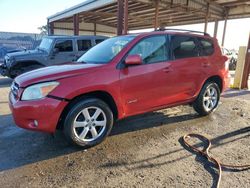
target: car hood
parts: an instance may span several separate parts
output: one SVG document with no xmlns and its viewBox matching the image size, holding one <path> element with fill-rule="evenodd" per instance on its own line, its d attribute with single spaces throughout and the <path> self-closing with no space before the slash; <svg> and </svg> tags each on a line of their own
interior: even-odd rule
<svg viewBox="0 0 250 188">
<path fill-rule="evenodd" d="M 39 56 L 43 54 L 47 54 L 46 53 L 45 51 L 34 49 L 36 50 L 27 50 L 15 52 L 8 53 L 7 56 L 9 56 L 11 58 L 19 59 L 25 57 L 25 58 L 31 56 Z"/>
<path fill-rule="evenodd" d="M 21 87 L 26 87 L 33 84 L 38 83 L 49 81 L 53 81 L 65 78 L 70 77 L 76 76 L 88 73 L 93 71 L 98 67 L 102 66 L 103 65 L 93 64 L 92 64 L 72 63 L 68 63 L 63 65 L 53 66 L 42 68 L 25 73 L 15 78 L 15 82 Z"/>
</svg>

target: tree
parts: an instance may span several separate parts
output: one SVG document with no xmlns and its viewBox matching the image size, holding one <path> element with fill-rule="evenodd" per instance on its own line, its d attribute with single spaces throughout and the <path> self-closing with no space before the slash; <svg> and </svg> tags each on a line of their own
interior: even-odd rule
<svg viewBox="0 0 250 188">
<path fill-rule="evenodd" d="M 40 30 L 40 34 L 44 35 L 48 35 L 48 26 L 47 25 L 43 25 L 43 26 L 37 28 Z"/>
</svg>

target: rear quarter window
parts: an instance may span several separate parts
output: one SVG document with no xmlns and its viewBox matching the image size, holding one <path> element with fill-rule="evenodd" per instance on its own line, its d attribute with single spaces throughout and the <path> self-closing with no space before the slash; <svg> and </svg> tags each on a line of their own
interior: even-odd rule
<svg viewBox="0 0 250 188">
<path fill-rule="evenodd" d="M 214 45 L 212 40 L 207 39 L 199 38 L 199 40 L 201 48 L 201 55 L 204 56 L 209 56 L 213 54 L 214 52 Z"/>
</svg>

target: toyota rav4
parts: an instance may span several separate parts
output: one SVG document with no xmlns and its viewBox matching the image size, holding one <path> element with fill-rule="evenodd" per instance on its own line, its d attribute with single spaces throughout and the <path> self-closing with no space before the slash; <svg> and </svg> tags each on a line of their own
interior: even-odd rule
<svg viewBox="0 0 250 188">
<path fill-rule="evenodd" d="M 62 129 L 69 141 L 85 148 L 93 146 L 103 141 L 110 132 L 115 121 L 121 119 L 143 113 L 179 105 L 192 104 L 196 112 L 201 115 L 207 115 L 214 111 L 218 106 L 221 92 L 226 88 L 228 74 L 227 57 L 223 56 L 219 46 L 217 40 L 204 33 L 189 31 L 184 32 L 166 30 L 168 31 L 158 31 L 140 34 L 135 34 L 110 38 L 92 48 L 79 58 L 77 62 L 43 68 L 29 72 L 19 76 L 13 81 L 9 98 L 9 104 L 16 124 L 22 128 L 50 133 L 54 133 L 58 129 Z"/>
</svg>

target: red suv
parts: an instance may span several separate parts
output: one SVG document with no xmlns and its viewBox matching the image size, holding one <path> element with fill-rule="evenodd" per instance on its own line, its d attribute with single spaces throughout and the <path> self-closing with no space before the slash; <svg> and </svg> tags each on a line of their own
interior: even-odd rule
<svg viewBox="0 0 250 188">
<path fill-rule="evenodd" d="M 53 133 L 58 129 L 62 129 L 69 141 L 85 148 L 93 146 L 101 142 L 111 131 L 114 121 L 138 114 L 184 104 L 193 104 L 194 109 L 201 115 L 207 115 L 217 108 L 221 92 L 226 88 L 228 72 L 226 64 L 227 58 L 222 55 L 220 48 L 216 39 L 209 36 L 208 34 L 188 31 L 184 32 L 176 31 L 157 31 L 148 33 L 113 37 L 95 46 L 86 53 L 75 63 L 71 63 L 39 69 L 19 76 L 14 80 L 9 97 L 9 105 L 12 111 L 16 124 L 21 127 L 32 130 Z"/>
</svg>

